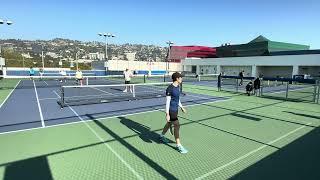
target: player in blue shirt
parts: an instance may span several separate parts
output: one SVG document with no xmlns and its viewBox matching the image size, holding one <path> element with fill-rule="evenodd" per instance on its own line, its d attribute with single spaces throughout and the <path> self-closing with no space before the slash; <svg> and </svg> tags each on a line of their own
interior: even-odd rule
<svg viewBox="0 0 320 180">
<path fill-rule="evenodd" d="M 35 69 L 34 71 L 33 67 L 30 67 L 29 71 L 30 79 L 32 80 L 35 73 Z"/>
<path fill-rule="evenodd" d="M 186 111 L 182 105 L 180 99 L 180 85 L 182 82 L 182 76 L 181 74 L 176 72 L 172 76 L 173 84 L 169 85 L 166 91 L 166 120 L 167 122 L 163 129 L 162 133 L 160 135 L 160 140 L 165 143 L 168 143 L 168 138 L 167 140 L 164 136 L 165 134 L 171 126 L 173 123 L 174 129 L 174 135 L 176 142 L 178 151 L 181 153 L 187 153 L 188 151 L 181 145 L 179 133 L 180 126 L 178 118 L 178 114 L 179 106 L 183 112 L 186 113 Z"/>
</svg>

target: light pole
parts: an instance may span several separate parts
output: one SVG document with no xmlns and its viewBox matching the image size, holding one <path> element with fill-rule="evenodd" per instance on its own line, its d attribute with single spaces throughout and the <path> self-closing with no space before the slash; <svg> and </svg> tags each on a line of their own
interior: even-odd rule
<svg viewBox="0 0 320 180">
<path fill-rule="evenodd" d="M 7 25 L 11 25 L 14 23 L 12 21 L 8 20 L 6 20 L 0 19 L 0 25 L 6 24 Z M 0 46 L 0 58 L 2 53 L 1 48 L 1 44 Z"/>
<path fill-rule="evenodd" d="M 115 35 L 110 33 L 98 33 L 99 36 L 104 36 L 105 40 L 105 61 L 107 62 L 108 61 L 107 46 L 108 45 L 107 40 L 108 37 L 111 38 L 115 37 Z"/>
<path fill-rule="evenodd" d="M 77 56 L 79 56 L 82 51 L 83 53 L 83 49 L 78 49 L 76 53 L 76 70 L 79 70 L 79 63 L 78 60 L 79 62 L 79 57 Z"/>
<path fill-rule="evenodd" d="M 44 72 L 44 66 L 45 68 L 44 61 L 44 54 L 43 50 L 44 48 L 42 44 L 41 58 L 42 56 L 42 69 Z"/>
<path fill-rule="evenodd" d="M 167 62 L 166 65 L 166 70 L 168 74 L 169 66 L 169 61 L 170 57 L 171 45 L 175 44 L 171 41 L 167 41 L 166 44 L 168 44 L 169 48 L 168 46 L 169 50 L 168 48 L 168 54 L 166 62 Z"/>
</svg>

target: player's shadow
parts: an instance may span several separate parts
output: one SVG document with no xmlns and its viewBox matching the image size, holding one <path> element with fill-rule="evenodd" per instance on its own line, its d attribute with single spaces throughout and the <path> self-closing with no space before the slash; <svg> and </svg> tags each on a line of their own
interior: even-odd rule
<svg viewBox="0 0 320 180">
<path fill-rule="evenodd" d="M 131 120 L 125 117 L 118 117 L 120 120 L 120 122 L 131 130 L 139 135 L 140 139 L 141 139 L 145 142 L 150 143 L 154 142 L 157 143 L 161 143 L 160 139 L 159 138 L 159 134 L 155 132 L 150 130 L 150 127 L 144 125 L 137 122 Z M 174 143 L 172 140 L 168 139 L 169 141 L 169 143 Z M 173 148 L 175 148 L 170 145 L 167 145 Z"/>
</svg>

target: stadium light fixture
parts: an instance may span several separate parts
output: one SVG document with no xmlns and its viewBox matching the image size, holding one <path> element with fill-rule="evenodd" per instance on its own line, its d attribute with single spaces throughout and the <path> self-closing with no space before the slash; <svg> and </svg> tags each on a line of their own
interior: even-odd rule
<svg viewBox="0 0 320 180">
<path fill-rule="evenodd" d="M 107 42 L 107 38 L 111 38 L 116 37 L 114 34 L 108 33 L 98 33 L 99 36 L 104 36 L 105 40 L 105 61 L 108 61 L 107 47 L 108 43 Z"/>
<path fill-rule="evenodd" d="M 171 45 L 175 44 L 171 41 L 167 41 L 166 44 L 168 44 L 169 48 L 168 46 L 168 54 L 166 62 L 166 70 L 168 74 L 168 70 L 170 69 L 169 66 L 169 60 L 171 53 L 170 55 L 171 51 Z"/>
</svg>

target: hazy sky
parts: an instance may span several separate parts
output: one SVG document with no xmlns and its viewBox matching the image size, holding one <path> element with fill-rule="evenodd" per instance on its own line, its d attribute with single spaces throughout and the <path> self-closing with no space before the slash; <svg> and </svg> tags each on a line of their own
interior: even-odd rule
<svg viewBox="0 0 320 180">
<path fill-rule="evenodd" d="M 320 49 L 320 0 L 221 0 L 217 1 L 213 0 L 92 0 L 63 1 L 59 0 L 30 0 L 26 1 L 20 0 L 0 0 L 0 19 L 10 19 L 15 23 L 11 26 L 0 25 L 0 39 L 14 38 L 27 39 L 52 39 L 57 37 L 88 41 L 102 41 L 97 32 L 112 32 L 118 36 L 109 42 L 119 44 L 128 43 L 152 44 L 164 46 L 166 41 L 170 40 L 179 45 L 199 45 L 218 46 L 224 43 L 246 43 L 259 35 L 263 35 L 271 40 L 285 42 L 298 43 L 310 45 L 312 49 Z"/>
</svg>

